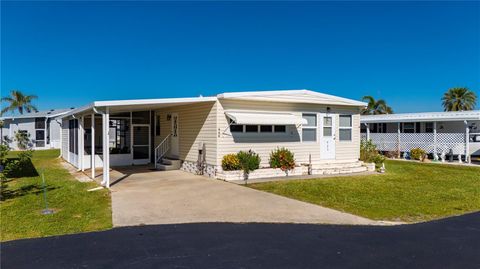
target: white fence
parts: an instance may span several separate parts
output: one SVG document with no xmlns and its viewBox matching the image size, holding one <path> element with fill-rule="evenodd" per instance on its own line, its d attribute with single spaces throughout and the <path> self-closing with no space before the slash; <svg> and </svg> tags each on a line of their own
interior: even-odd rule
<svg viewBox="0 0 480 269">
<path fill-rule="evenodd" d="M 436 151 L 440 155 L 442 152 L 449 153 L 451 149 L 455 155 L 460 154 L 465 154 L 465 133 L 437 133 L 436 138 L 436 143 L 435 142 L 435 137 L 433 133 L 370 133 L 370 138 L 379 151 L 394 151 L 399 150 L 402 152 L 408 152 L 414 148 L 420 148 L 424 150 L 428 153 L 434 153 L 435 147 L 436 144 Z M 362 140 L 366 140 L 368 135 L 362 132 L 361 136 Z"/>
</svg>

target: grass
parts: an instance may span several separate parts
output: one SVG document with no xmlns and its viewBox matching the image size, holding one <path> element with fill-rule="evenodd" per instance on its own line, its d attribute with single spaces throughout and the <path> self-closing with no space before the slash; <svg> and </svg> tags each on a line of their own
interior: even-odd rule
<svg viewBox="0 0 480 269">
<path fill-rule="evenodd" d="M 430 220 L 480 210 L 480 168 L 454 165 L 430 164 L 400 161 L 386 160 L 387 174 L 382 174 L 314 179 L 259 183 L 247 185 L 252 188 L 347 212 L 377 220 L 404 221 L 410 222 Z"/>
<path fill-rule="evenodd" d="M 98 187 L 95 183 L 82 183 L 76 180 L 62 167 L 58 158 L 59 150 L 43 150 L 35 151 L 32 160 L 34 171 L 25 171 L 25 176 L 7 180 L 2 191 L 0 229 L 2 241 L 24 238 L 30 238 L 109 229 L 112 227 L 110 198 L 108 190 L 103 190 L 87 192 L 90 188 Z M 49 208 L 54 209 L 55 214 L 42 216 L 41 211 L 44 207 L 42 181 L 39 175 L 43 171 L 45 176 Z M 15 157 L 18 152 L 11 152 L 10 157 Z"/>
</svg>

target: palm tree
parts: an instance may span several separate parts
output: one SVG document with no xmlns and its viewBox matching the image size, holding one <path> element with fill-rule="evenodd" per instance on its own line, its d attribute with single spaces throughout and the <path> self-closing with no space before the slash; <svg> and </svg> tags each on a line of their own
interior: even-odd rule
<svg viewBox="0 0 480 269">
<path fill-rule="evenodd" d="M 1 102 L 6 102 L 8 105 L 1 110 L 0 115 L 2 115 L 7 112 L 12 112 L 18 111 L 18 113 L 23 114 L 25 110 L 27 113 L 31 113 L 32 111 L 37 112 L 38 112 L 37 108 L 33 105 L 30 103 L 35 99 L 37 99 L 37 96 L 33 95 L 25 95 L 21 92 L 18 90 L 11 90 L 10 95 L 10 96 L 5 97 L 1 98 Z"/>
<path fill-rule="evenodd" d="M 363 109 L 362 114 L 365 115 L 390 114 L 393 114 L 393 111 L 391 107 L 387 105 L 385 101 L 382 99 L 376 100 L 371 96 L 363 96 L 361 101 L 364 101 L 368 103 L 367 107 Z"/>
<path fill-rule="evenodd" d="M 477 98 L 476 94 L 472 91 L 465 87 L 455 87 L 450 89 L 446 92 L 445 92 L 441 100 L 445 111 L 456 111 L 473 110 L 475 107 Z"/>
</svg>

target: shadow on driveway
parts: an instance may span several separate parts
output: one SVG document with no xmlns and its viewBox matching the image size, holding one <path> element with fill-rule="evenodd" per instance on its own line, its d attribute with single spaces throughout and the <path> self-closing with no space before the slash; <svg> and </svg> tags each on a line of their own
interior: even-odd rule
<svg viewBox="0 0 480 269">
<path fill-rule="evenodd" d="M 480 212 L 466 215 L 422 224 L 394 226 L 345 226 L 289 224 L 234 224 L 222 223 L 143 226 L 116 228 L 109 231 L 5 242 L 2 246 L 1 268 L 131 268 L 480 268 Z"/>
</svg>

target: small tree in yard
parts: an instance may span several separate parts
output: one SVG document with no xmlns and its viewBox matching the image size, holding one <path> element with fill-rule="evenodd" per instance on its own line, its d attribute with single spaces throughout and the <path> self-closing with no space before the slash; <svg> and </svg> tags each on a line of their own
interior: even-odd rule
<svg viewBox="0 0 480 269">
<path fill-rule="evenodd" d="M 287 149 L 282 147 L 283 148 L 278 148 L 270 153 L 270 167 L 275 168 L 279 168 L 286 173 L 287 177 L 289 171 L 294 169 L 296 164 L 295 163 L 294 155 L 291 151 Z"/>
<path fill-rule="evenodd" d="M 16 132 L 15 135 L 15 140 L 17 141 L 17 145 L 19 149 L 24 150 L 28 149 L 30 146 L 30 134 L 27 132 Z"/>
<path fill-rule="evenodd" d="M 238 152 L 237 156 L 239 161 L 240 167 L 243 170 L 244 178 L 246 184 L 248 183 L 248 179 L 250 172 L 255 170 L 259 168 L 261 159 L 260 159 L 259 155 L 254 152 L 251 150 L 247 151 L 242 151 Z"/>
</svg>

